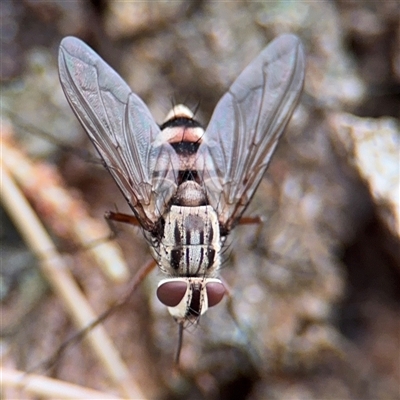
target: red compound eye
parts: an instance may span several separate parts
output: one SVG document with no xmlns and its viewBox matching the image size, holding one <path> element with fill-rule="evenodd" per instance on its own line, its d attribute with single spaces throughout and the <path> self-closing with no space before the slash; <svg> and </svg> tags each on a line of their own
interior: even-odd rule
<svg viewBox="0 0 400 400">
<path fill-rule="evenodd" d="M 214 282 L 209 282 L 211 283 L 207 283 L 206 288 L 208 299 L 208 307 L 212 307 L 218 304 L 222 299 L 223 298 L 226 291 L 225 287 L 222 283 Z"/>
<path fill-rule="evenodd" d="M 188 287 L 186 282 L 180 281 L 168 281 L 159 286 L 157 290 L 157 296 L 161 303 L 162 303 L 166 306 L 170 307 L 174 307 L 178 305 L 184 297 Z"/>
</svg>

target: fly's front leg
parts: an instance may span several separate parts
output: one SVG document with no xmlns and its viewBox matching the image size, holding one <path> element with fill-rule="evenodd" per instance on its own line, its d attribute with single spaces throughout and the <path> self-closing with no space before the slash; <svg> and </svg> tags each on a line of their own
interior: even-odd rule
<svg viewBox="0 0 400 400">
<path fill-rule="evenodd" d="M 117 212 L 108 211 L 105 215 L 105 218 L 107 222 L 112 222 L 110 221 L 126 223 L 132 225 L 140 227 L 141 225 L 138 220 L 135 216 Z M 110 225 L 111 228 L 114 225 Z"/>
<path fill-rule="evenodd" d="M 111 240 L 116 238 L 118 233 L 118 231 L 114 223 L 112 222 L 119 222 L 126 223 L 131 225 L 140 227 L 141 226 L 139 222 L 135 216 L 117 212 L 115 212 L 109 211 L 105 213 L 104 217 L 108 225 L 111 232 L 108 238 Z"/>
<path fill-rule="evenodd" d="M 116 227 L 112 222 L 121 222 L 136 226 L 141 226 L 139 222 L 136 217 L 130 215 L 116 212 L 109 211 L 105 213 L 104 217 L 106 221 L 109 228 L 110 232 L 109 234 L 85 244 L 84 249 L 89 249 L 98 246 L 99 244 L 113 240 L 117 237 L 118 231 Z"/>
</svg>

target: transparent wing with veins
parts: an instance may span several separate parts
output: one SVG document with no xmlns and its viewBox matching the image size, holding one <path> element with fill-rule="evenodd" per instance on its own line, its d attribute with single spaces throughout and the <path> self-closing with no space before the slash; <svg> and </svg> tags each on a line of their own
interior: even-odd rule
<svg viewBox="0 0 400 400">
<path fill-rule="evenodd" d="M 141 223 L 146 230 L 152 231 L 177 187 L 176 179 L 179 161 L 175 152 L 170 144 L 157 140 L 161 132 L 143 101 L 133 93 L 121 77 L 90 48 L 82 41 L 73 37 L 66 37 L 61 43 L 59 51 L 59 75 L 64 92 L 73 110 L 82 124 L 111 174 Z"/>
<path fill-rule="evenodd" d="M 298 101 L 303 86 L 305 66 L 305 56 L 299 39 L 293 35 L 282 35 L 269 44 L 249 66 L 243 71 L 218 103 L 207 128 L 198 151 L 197 170 L 201 171 L 209 203 L 216 210 L 222 228 L 227 233 L 233 228 L 246 208 L 262 178 L 282 134 Z"/>
</svg>

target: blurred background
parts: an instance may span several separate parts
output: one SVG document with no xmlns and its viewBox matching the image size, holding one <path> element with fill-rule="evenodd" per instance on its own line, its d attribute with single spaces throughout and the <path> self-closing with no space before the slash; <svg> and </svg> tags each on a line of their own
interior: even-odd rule
<svg viewBox="0 0 400 400">
<path fill-rule="evenodd" d="M 44 164 L 61 176 L 56 180 L 93 218 L 101 220 L 106 210 L 130 211 L 66 102 L 58 80 L 57 55 L 60 40 L 69 34 L 81 38 L 106 60 L 146 103 L 159 124 L 173 105 L 183 103 L 196 111 L 196 118 L 206 126 L 215 105 L 244 67 L 277 35 L 290 32 L 300 36 L 308 58 L 304 93 L 270 166 L 246 214 L 263 216 L 263 226 L 238 226 L 229 238 L 221 274 L 232 289 L 234 319 L 227 310 L 226 303 L 208 311 L 197 327 L 190 327 L 185 333 L 179 374 L 172 367 L 178 339 L 177 325 L 155 298 L 155 288 L 161 275 L 154 270 L 127 302 L 103 323 L 131 375 L 146 397 L 162 399 L 355 399 L 399 398 L 400 358 L 399 150 L 400 72 L 400 7 L 398 1 L 324 1 L 212 2 L 207 0 L 163 2 L 117 2 L 104 0 L 53 2 L 3 0 L 0 5 L 1 27 L 1 100 L 2 135 L 12 136 L 13 146 L 40 169 Z M 39 270 L 38 261 L 25 244 L 6 211 L 2 210 L 1 238 L 2 366 L 41 374 L 113 394 L 123 396 L 84 340 L 71 345 L 49 369 L 46 360 L 77 331 L 57 291 L 49 285 L 47 276 Z M 109 308 L 128 291 L 130 278 L 151 257 L 139 228 L 118 225 L 117 241 L 130 272 L 118 283 L 107 278 L 86 253 L 84 245 L 65 234 L 67 221 L 62 221 L 39 200 L 42 175 L 35 173 L 35 185 L 24 191 L 63 254 L 79 287 L 98 314 Z M 6 391 L 3 398 L 33 398 L 22 391 Z"/>
</svg>

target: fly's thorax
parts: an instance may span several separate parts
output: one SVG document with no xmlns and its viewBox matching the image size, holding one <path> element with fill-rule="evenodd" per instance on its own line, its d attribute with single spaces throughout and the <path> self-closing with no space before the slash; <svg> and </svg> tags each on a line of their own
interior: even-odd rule
<svg viewBox="0 0 400 400">
<path fill-rule="evenodd" d="M 174 196 L 173 201 L 173 205 L 192 207 L 203 206 L 207 204 L 207 197 L 204 191 L 199 184 L 192 180 L 189 180 L 182 183 L 178 188 Z M 194 175 L 194 172 L 190 172 L 191 175 Z"/>
<path fill-rule="evenodd" d="M 205 278 L 189 277 L 187 278 L 171 278 L 160 281 L 157 290 L 157 297 L 163 304 L 167 306 L 170 313 L 178 322 L 187 322 L 196 323 L 201 315 L 205 313 L 208 308 L 218 304 L 223 298 L 226 290 L 223 284 L 219 279 L 211 278 Z"/>
<path fill-rule="evenodd" d="M 157 247 L 154 251 L 159 267 L 167 274 L 173 277 L 213 277 L 216 273 L 220 265 L 220 256 L 221 246 L 218 217 L 216 213 L 211 206 L 202 206 L 190 207 L 173 205 L 165 216 L 164 233 Z"/>
</svg>

